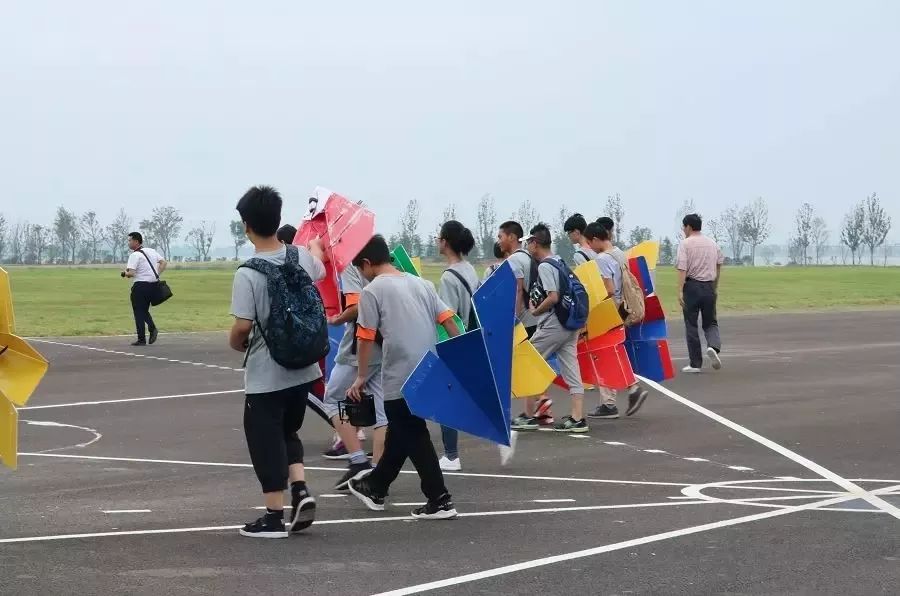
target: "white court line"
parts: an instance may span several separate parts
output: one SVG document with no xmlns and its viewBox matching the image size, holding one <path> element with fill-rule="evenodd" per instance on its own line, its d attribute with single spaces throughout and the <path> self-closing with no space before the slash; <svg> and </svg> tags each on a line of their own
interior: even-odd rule
<svg viewBox="0 0 900 596">
<path fill-rule="evenodd" d="M 534 499 L 533 502 L 538 503 L 555 503 L 572 502 L 576 502 L 576 499 L 566 498 L 561 498 L 559 499 Z"/>
<path fill-rule="evenodd" d="M 420 506 L 424 505 L 426 503 L 422 502 L 401 502 L 397 503 L 391 503 L 390 505 L 399 507 Z"/>
<path fill-rule="evenodd" d="M 94 436 L 91 440 L 87 442 L 44 450 L 37 452 L 42 455 L 48 455 L 54 452 L 68 449 L 83 448 L 95 443 L 102 438 L 102 434 L 94 429 L 86 427 L 49 421 L 22 420 L 23 423 L 34 426 L 62 428 L 72 428 L 93 434 Z"/>
<path fill-rule="evenodd" d="M 900 509 L 876 495 L 816 463 L 710 410 L 675 393 L 652 380 L 636 375 L 641 380 L 646 384 L 674 400 L 723 425 L 753 440 L 817 474 L 865 500 L 874 506 L 900 520 Z"/>
<path fill-rule="evenodd" d="M 710 460 L 704 458 L 694 457 L 684 457 L 683 459 L 688 461 L 697 462 L 709 462 Z"/>
<path fill-rule="evenodd" d="M 103 510 L 100 512 L 107 514 L 127 514 L 148 513 L 153 512 L 149 509 L 134 509 L 132 510 Z"/>
<path fill-rule="evenodd" d="M 161 358 L 147 354 L 142 354 L 113 350 L 80 344 L 73 344 L 42 339 L 33 339 L 34 342 L 73 348 L 109 354 L 119 355 L 149 360 L 162 360 Z M 176 360 L 174 362 L 187 365 L 198 366 L 214 366 L 220 369 L 239 372 L 243 372 L 242 368 L 225 367 L 217 365 L 209 365 L 197 362 Z"/>
<path fill-rule="evenodd" d="M 741 466 L 727 466 L 729 469 L 739 471 L 754 471 L 754 469 L 749 467 Z"/>
<path fill-rule="evenodd" d="M 234 390 L 229 390 L 181 394 L 121 399 L 97 401 L 88 401 L 58 404 L 31 406 L 16 408 L 20 411 L 59 408 L 92 405 L 99 405 L 158 400 L 173 399 L 178 398 L 211 396 L 238 393 L 243 393 L 244 389 L 238 389 Z"/>
<path fill-rule="evenodd" d="M 533 568 L 597 555 L 665 540 L 722 528 L 776 517 L 805 510 L 825 507 L 856 498 L 843 496 L 827 500 L 788 508 L 768 511 L 758 514 L 740 517 L 662 533 L 584 550 L 528 561 L 455 577 L 376 594 L 375 596 L 405 596 L 481 580 L 522 571 L 531 571 Z M 686 504 L 677 502 L 672 504 Z"/>
<path fill-rule="evenodd" d="M 687 487 L 694 485 L 683 483 L 598 479 L 574 478 L 562 477 L 513 475 L 457 472 L 444 472 L 444 476 L 501 479 L 528 480 L 558 481 L 565 482 L 655 486 Z M 117 461 L 141 463 L 150 463 L 224 467 L 251 468 L 252 464 L 173 460 L 78 455 L 72 454 L 49 454 L 29 452 L 19 452 L 19 456 L 51 457 L 106 461 Z M 306 470 L 345 472 L 347 468 L 339 468 L 306 466 Z M 402 470 L 402 474 L 417 474 L 416 470 Z"/>
<path fill-rule="evenodd" d="M 234 526 L 216 526 L 206 527 L 106 532 L 41 536 L 0 539 L 0 544 L 54 541 L 74 539 L 165 534 L 170 534 L 235 530 L 244 527 L 241 525 Z M 521 510 L 460 513 L 459 518 L 517 515 L 549 514 L 566 512 L 667 507 L 689 505 L 699 505 L 720 504 L 710 501 L 691 501 L 633 504 L 588 506 L 580 507 L 522 509 Z M 415 520 L 410 515 L 396 516 L 344 519 L 316 521 L 313 526 Z"/>
</svg>

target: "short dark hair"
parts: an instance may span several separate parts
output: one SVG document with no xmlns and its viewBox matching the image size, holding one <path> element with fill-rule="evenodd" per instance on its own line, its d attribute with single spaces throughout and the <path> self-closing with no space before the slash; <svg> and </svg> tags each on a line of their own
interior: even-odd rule
<svg viewBox="0 0 900 596">
<path fill-rule="evenodd" d="M 682 221 L 683 226 L 688 226 L 694 231 L 702 231 L 702 219 L 700 215 L 695 213 L 685 215 Z"/>
<path fill-rule="evenodd" d="M 589 240 L 598 239 L 602 241 L 605 241 L 610 239 L 609 231 L 599 222 L 593 222 L 587 226 L 584 232 L 584 236 Z"/>
<path fill-rule="evenodd" d="M 285 244 L 292 244 L 297 233 L 297 229 L 293 226 L 289 224 L 287 224 L 278 229 L 276 236 L 279 241 Z"/>
<path fill-rule="evenodd" d="M 538 245 L 544 248 L 550 248 L 552 245 L 552 239 L 549 227 L 543 223 L 539 223 L 530 230 L 530 235 Z"/>
<path fill-rule="evenodd" d="M 598 218 L 596 222 L 601 225 L 605 229 L 611 233 L 614 229 L 615 225 L 613 219 L 609 217 L 604 216 Z"/>
<path fill-rule="evenodd" d="M 441 227 L 439 234 L 439 238 L 445 240 L 454 252 L 461 255 L 467 255 L 471 252 L 475 245 L 475 240 L 471 231 L 460 222 L 455 220 L 451 220 L 444 223 Z"/>
<path fill-rule="evenodd" d="M 132 239 L 138 242 L 139 244 L 143 244 L 143 237 L 141 233 L 137 232 L 131 232 L 128 234 L 128 238 Z"/>
<path fill-rule="evenodd" d="M 573 231 L 577 231 L 580 233 L 584 233 L 587 225 L 586 219 L 580 213 L 576 213 L 566 220 L 563 228 L 564 232 L 569 233 Z"/>
<path fill-rule="evenodd" d="M 493 248 L 493 253 L 495 258 L 497 259 L 501 259 L 505 256 L 502 250 L 499 242 L 495 242 Z"/>
<path fill-rule="evenodd" d="M 391 256 L 387 241 L 381 234 L 375 234 L 351 262 L 356 267 L 362 266 L 363 260 L 367 260 L 374 266 L 386 264 L 391 262 Z"/>
<path fill-rule="evenodd" d="M 276 235 L 281 219 L 282 199 L 277 190 L 270 186 L 254 186 L 247 191 L 239 201 L 236 208 L 247 227 L 257 234 L 264 237 L 271 237 Z"/>
<path fill-rule="evenodd" d="M 499 226 L 500 230 L 507 234 L 513 235 L 520 239 L 524 237 L 524 231 L 522 227 L 518 222 L 510 220 L 503 223 Z"/>
</svg>

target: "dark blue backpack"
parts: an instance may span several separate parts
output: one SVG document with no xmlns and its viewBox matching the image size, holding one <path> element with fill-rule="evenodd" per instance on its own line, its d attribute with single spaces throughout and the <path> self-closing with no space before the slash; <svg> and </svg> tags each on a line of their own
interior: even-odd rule
<svg viewBox="0 0 900 596">
<path fill-rule="evenodd" d="M 253 258 L 240 265 L 265 274 L 270 302 L 270 313 L 265 327 L 256 319 L 256 326 L 275 362 L 287 369 L 300 369 L 317 363 L 327 355 L 330 349 L 324 305 L 318 290 L 310 277 L 299 263 L 299 252 L 297 247 L 289 245 L 286 249 L 286 257 L 284 265 L 276 265 L 263 259 Z"/>
<path fill-rule="evenodd" d="M 586 325 L 589 308 L 589 298 L 584 286 L 567 265 L 559 259 L 548 258 L 541 261 L 554 267 L 559 273 L 560 299 L 554 307 L 555 314 L 564 328 L 570 330 L 581 330 Z"/>
</svg>

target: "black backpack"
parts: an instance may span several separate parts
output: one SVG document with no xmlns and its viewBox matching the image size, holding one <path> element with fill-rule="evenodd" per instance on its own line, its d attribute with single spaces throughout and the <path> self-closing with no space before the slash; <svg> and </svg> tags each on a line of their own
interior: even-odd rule
<svg viewBox="0 0 900 596">
<path fill-rule="evenodd" d="M 529 278 L 530 282 L 527 286 L 523 287 L 523 304 L 528 305 L 530 300 L 532 299 L 532 292 L 537 286 L 538 279 L 539 275 L 538 271 L 539 263 L 526 249 L 519 249 L 514 253 L 522 253 L 528 256 L 530 263 L 530 274 Z"/>
<path fill-rule="evenodd" d="M 469 295 L 470 301 L 469 320 L 465 322 L 466 327 L 465 331 L 471 331 L 479 328 L 479 322 L 474 308 L 474 304 L 471 303 L 471 299 L 473 298 L 473 290 L 463 276 L 458 272 L 452 269 L 446 269 L 444 273 L 450 273 L 456 277 L 463 285 Z"/>
<path fill-rule="evenodd" d="M 256 326 L 275 362 L 286 369 L 301 369 L 317 363 L 327 355 L 330 349 L 324 305 L 318 290 L 310 277 L 299 263 L 299 249 L 289 244 L 286 248 L 286 257 L 284 265 L 276 265 L 260 258 L 253 258 L 240 265 L 265 274 L 270 302 L 270 313 L 264 328 L 257 318 Z"/>
</svg>

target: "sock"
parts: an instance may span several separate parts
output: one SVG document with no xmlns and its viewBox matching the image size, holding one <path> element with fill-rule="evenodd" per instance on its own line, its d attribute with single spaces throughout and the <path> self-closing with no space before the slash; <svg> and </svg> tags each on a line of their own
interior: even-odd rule
<svg viewBox="0 0 900 596">
<path fill-rule="evenodd" d="M 368 458 L 363 450 L 358 450 L 349 454 L 350 458 L 350 463 L 355 465 L 367 463 L 368 462 Z"/>
<path fill-rule="evenodd" d="M 267 522 L 268 521 L 272 522 L 283 521 L 284 515 L 282 509 L 274 510 L 267 508 L 266 513 Z"/>
<path fill-rule="evenodd" d="M 296 481 L 291 483 L 291 492 L 294 494 L 302 492 L 308 492 L 307 487 L 305 481 Z"/>
</svg>

